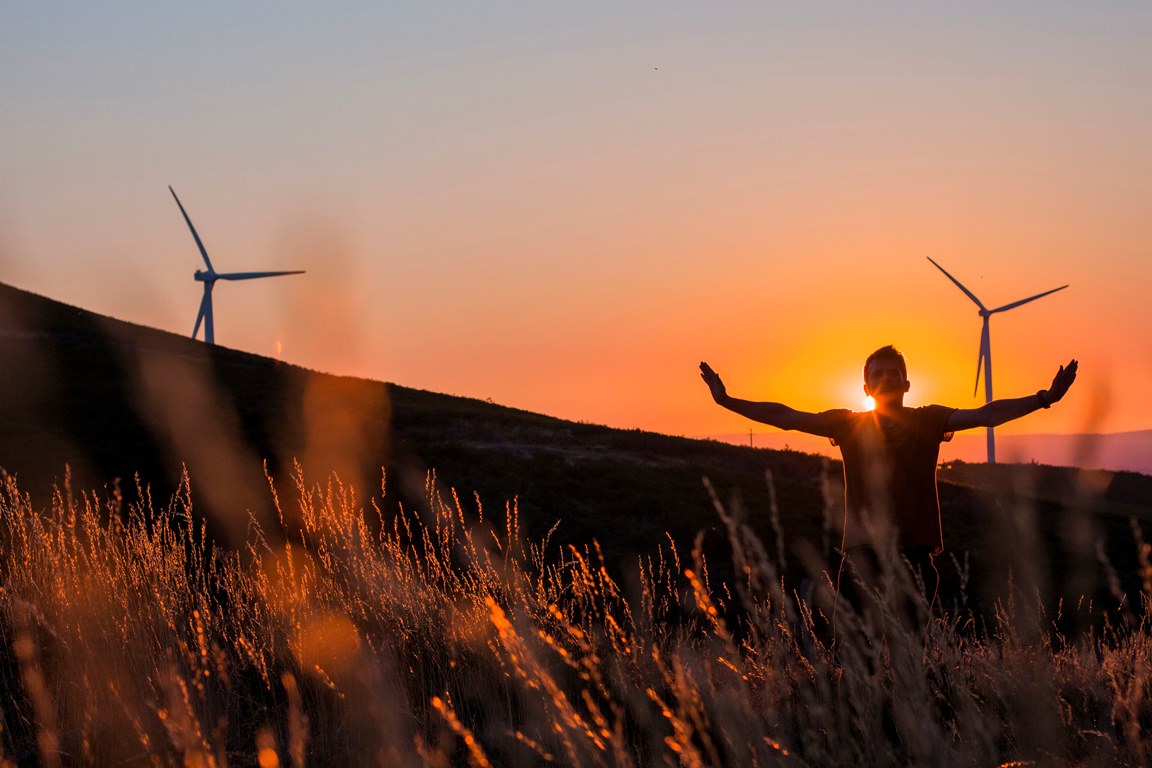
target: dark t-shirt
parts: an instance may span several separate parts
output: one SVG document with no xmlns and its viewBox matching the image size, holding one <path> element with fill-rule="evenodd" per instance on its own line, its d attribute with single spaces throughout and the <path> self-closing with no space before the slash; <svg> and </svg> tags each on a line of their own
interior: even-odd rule
<svg viewBox="0 0 1152 768">
<path fill-rule="evenodd" d="M 955 409 L 936 405 L 903 409 L 884 427 L 876 413 L 833 410 L 820 414 L 827 420 L 829 438 L 842 452 L 846 488 L 843 548 L 865 545 L 880 546 L 894 536 L 897 547 L 929 546 L 936 554 L 943 549 L 936 475 L 940 443 L 951 439 L 952 433 L 946 431 L 947 421 Z"/>
</svg>

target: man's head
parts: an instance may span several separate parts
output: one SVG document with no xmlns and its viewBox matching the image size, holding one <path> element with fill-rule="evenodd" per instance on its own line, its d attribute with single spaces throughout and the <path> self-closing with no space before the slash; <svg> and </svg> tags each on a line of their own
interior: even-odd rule
<svg viewBox="0 0 1152 768">
<path fill-rule="evenodd" d="M 875 399 L 878 405 L 895 402 L 902 403 L 903 396 L 910 388 L 904 356 L 892 345 L 888 345 L 874 351 L 867 359 L 864 366 L 864 392 Z"/>
</svg>

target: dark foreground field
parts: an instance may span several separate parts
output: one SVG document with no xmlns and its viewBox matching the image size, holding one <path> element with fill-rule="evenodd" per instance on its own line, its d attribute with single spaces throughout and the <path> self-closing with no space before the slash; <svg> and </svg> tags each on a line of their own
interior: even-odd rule
<svg viewBox="0 0 1152 768">
<path fill-rule="evenodd" d="M 839 467 L 820 458 L 576 424 L 471 400 L 317 373 L 99 317 L 0 285 L 0 464 L 7 472 L 0 510 L 3 747 L 5 758 L 19 764 L 346 765 L 1141 765 L 1149 760 L 1145 732 L 1152 723 L 1147 527 L 1152 491 L 1147 476 L 1032 466 L 953 465 L 940 470 L 946 543 L 943 608 L 922 636 L 883 616 L 861 625 L 839 611 L 836 650 L 829 645 L 832 605 L 823 574 L 835 560 Z"/>
<path fill-rule="evenodd" d="M 163 507 L 116 508 L 95 499 L 58 496 L 50 509 L 38 509 L 10 483 L 0 503 L 4 571 L 4 754 L 19 764 L 162 765 L 846 765 L 1143 765 L 1149 760 L 1152 672 L 1148 592 L 1125 605 L 1045 605 L 1024 588 L 996 606 L 994 619 L 976 623 L 964 609 L 944 611 L 921 632 L 883 614 L 865 622 L 840 605 L 835 647 L 827 631 L 832 597 L 818 583 L 812 596 L 785 590 L 777 561 L 746 528 L 716 511 L 732 546 L 738 578 L 719 584 L 706 557 L 665 541 L 612 576 L 596 543 L 565 548 L 522 536 L 515 504 L 483 513 L 429 485 L 425 504 L 360 508 L 346 487 L 287 478 L 271 488 L 280 516 L 297 520 L 291 528 L 249 520 L 243 546 L 224 550 L 209 543 L 185 490 Z M 1054 632 L 1061 612 L 1109 622 L 1072 633 Z M 896 581 L 893 598 L 910 586 Z"/>
</svg>

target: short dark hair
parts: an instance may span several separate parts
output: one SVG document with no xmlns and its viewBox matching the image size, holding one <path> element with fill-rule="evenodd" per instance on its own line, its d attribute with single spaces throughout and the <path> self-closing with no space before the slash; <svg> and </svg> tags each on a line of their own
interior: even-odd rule
<svg viewBox="0 0 1152 768">
<path fill-rule="evenodd" d="M 863 373 L 865 381 L 867 383 L 867 374 L 869 366 L 875 361 L 880 359 L 893 360 L 897 362 L 903 378 L 907 380 L 907 368 L 903 354 L 894 346 L 889 344 L 876 350 L 868 356 L 864 364 Z"/>
</svg>

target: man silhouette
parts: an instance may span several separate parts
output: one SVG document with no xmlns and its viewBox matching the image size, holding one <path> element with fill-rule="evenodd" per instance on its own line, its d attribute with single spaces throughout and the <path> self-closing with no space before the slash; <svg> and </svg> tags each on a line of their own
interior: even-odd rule
<svg viewBox="0 0 1152 768">
<path fill-rule="evenodd" d="M 1059 368 L 1049 388 L 1025 397 L 995 400 L 975 409 L 958 409 L 937 405 L 909 408 L 902 403 L 910 387 L 903 355 L 891 344 L 874 351 L 864 363 L 864 392 L 875 400 L 874 410 L 861 412 L 839 409 L 815 413 L 799 411 L 779 403 L 742 400 L 728 396 L 724 383 L 707 363 L 700 363 L 701 375 L 717 404 L 753 420 L 787 430 L 796 430 L 828 438 L 842 450 L 845 486 L 845 513 L 841 565 L 836 588 L 860 610 L 861 595 L 844 575 L 847 570 L 866 586 L 873 587 L 878 577 L 903 561 L 921 581 L 928 606 L 934 600 L 939 579 L 932 558 L 944 549 L 935 476 L 941 442 L 950 440 L 954 431 L 998 426 L 1060 401 L 1076 378 L 1077 360 Z"/>
</svg>

